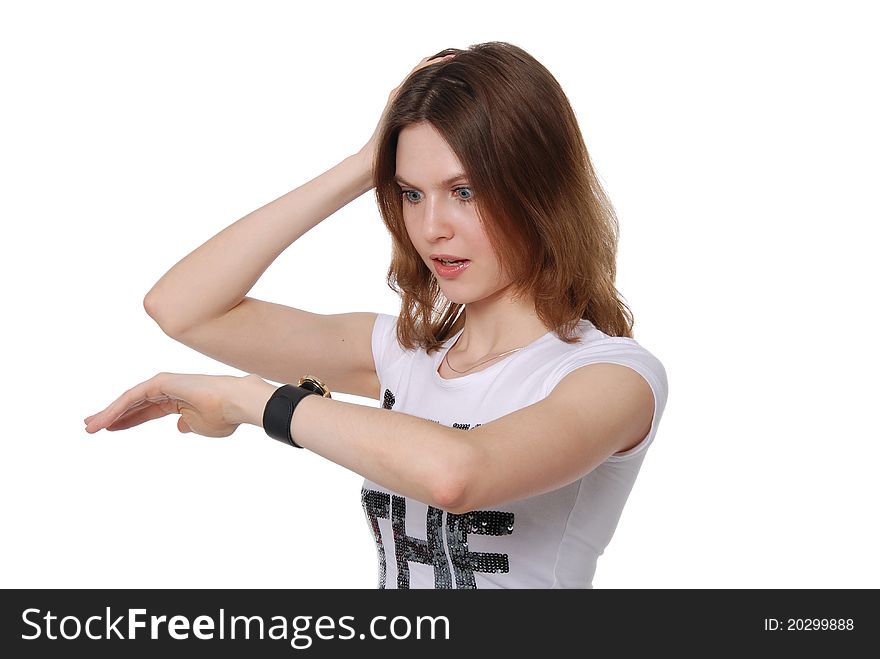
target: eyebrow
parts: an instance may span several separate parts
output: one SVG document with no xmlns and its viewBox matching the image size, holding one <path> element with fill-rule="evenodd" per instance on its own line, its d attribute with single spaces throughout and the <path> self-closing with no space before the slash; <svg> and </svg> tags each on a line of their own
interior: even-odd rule
<svg viewBox="0 0 880 659">
<path fill-rule="evenodd" d="M 441 182 L 440 187 L 445 187 L 455 182 L 462 180 L 466 180 L 467 178 L 466 174 L 462 173 L 458 173 L 453 176 L 448 178 Z M 412 187 L 418 187 L 409 183 L 399 176 L 395 175 L 393 180 L 397 182 Z"/>
</svg>

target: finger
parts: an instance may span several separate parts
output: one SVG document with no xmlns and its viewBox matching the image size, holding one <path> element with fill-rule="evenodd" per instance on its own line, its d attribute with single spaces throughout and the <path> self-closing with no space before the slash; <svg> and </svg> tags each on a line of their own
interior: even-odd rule
<svg viewBox="0 0 880 659">
<path fill-rule="evenodd" d="M 445 57 L 441 58 L 436 58 L 428 60 L 424 60 L 414 69 L 416 70 L 445 61 L 448 58 Z"/>
<path fill-rule="evenodd" d="M 96 432 L 102 428 L 106 428 L 121 420 L 128 418 L 129 415 L 136 413 L 154 404 L 144 399 L 133 404 L 127 409 L 120 414 L 115 416 L 108 413 L 102 412 L 92 416 L 90 421 L 87 422 L 86 428 L 87 432 Z"/>
<path fill-rule="evenodd" d="M 442 55 L 438 55 L 430 56 L 423 58 L 422 62 L 432 62 L 451 58 L 455 56 L 453 52 L 452 54 Z"/>
<path fill-rule="evenodd" d="M 441 57 L 436 57 L 432 58 L 428 57 L 423 58 L 413 69 L 410 75 L 415 72 L 427 66 L 441 62 L 446 61 L 454 56 L 454 54 Z"/>
<path fill-rule="evenodd" d="M 136 404 L 106 426 L 108 430 L 119 430 L 128 428 L 150 420 L 171 414 L 181 414 L 181 400 L 175 399 L 164 396 L 150 397 Z"/>
<path fill-rule="evenodd" d="M 150 406 L 134 413 L 130 412 L 126 413 L 105 428 L 109 431 L 114 431 L 127 429 L 154 419 L 163 417 L 175 412 L 170 410 L 160 408 L 158 405 L 152 404 Z"/>
<path fill-rule="evenodd" d="M 167 374 L 161 373 L 152 378 L 135 386 L 125 392 L 105 409 L 90 418 L 87 423 L 89 427 L 93 427 L 97 430 L 110 424 L 127 412 L 141 406 L 145 403 L 149 404 L 148 399 L 167 398 L 161 390 L 161 382 Z"/>
<path fill-rule="evenodd" d="M 182 433 L 189 433 L 193 431 L 182 416 L 178 418 L 177 424 L 178 430 Z"/>
<path fill-rule="evenodd" d="M 103 410 L 97 413 L 90 418 L 89 425 L 96 427 L 103 427 L 114 421 L 125 413 L 141 404 L 146 402 L 144 397 L 137 398 L 135 391 L 141 387 L 141 384 L 136 387 L 128 390 L 109 405 Z"/>
</svg>

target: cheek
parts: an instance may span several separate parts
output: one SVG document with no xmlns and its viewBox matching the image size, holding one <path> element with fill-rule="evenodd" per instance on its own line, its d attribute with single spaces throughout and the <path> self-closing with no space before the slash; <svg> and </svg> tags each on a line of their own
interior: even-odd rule
<svg viewBox="0 0 880 659">
<path fill-rule="evenodd" d="M 472 246 L 474 254 L 480 256 L 482 260 L 496 261 L 495 254 L 487 235 L 483 232 L 481 228 L 475 228 L 467 234 L 467 241 L 468 245 Z"/>
<path fill-rule="evenodd" d="M 404 215 L 404 225 L 406 233 L 410 240 L 414 245 L 418 243 L 416 241 L 417 237 L 417 232 L 415 231 L 415 227 L 412 221 L 407 219 Z"/>
<path fill-rule="evenodd" d="M 487 236 L 481 233 L 479 236 L 474 236 L 470 244 L 474 246 L 473 254 L 476 260 L 477 257 L 486 269 L 484 272 L 491 275 L 500 282 L 509 279 L 510 275 L 502 269 L 502 265 L 496 253 Z"/>
</svg>

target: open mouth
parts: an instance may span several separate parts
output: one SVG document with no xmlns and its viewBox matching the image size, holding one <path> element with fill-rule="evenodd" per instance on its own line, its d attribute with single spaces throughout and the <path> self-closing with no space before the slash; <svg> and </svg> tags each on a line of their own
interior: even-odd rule
<svg viewBox="0 0 880 659">
<path fill-rule="evenodd" d="M 471 261 L 467 259 L 455 260 L 449 260 L 434 258 L 435 270 L 438 276 L 448 278 L 455 277 L 468 268 Z"/>
</svg>

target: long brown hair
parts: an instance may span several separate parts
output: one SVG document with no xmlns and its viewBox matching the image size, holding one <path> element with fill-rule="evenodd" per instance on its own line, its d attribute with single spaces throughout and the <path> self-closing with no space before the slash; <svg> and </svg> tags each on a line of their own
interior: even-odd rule
<svg viewBox="0 0 880 659">
<path fill-rule="evenodd" d="M 385 116 L 373 167 L 376 198 L 381 215 L 392 237 L 392 258 L 387 277 L 388 286 L 402 297 L 397 333 L 398 340 L 403 349 L 424 348 L 430 353 L 465 325 L 466 305 L 449 301 L 410 240 L 403 219 L 401 189 L 394 180 L 399 131 L 411 124 L 428 122 L 439 132 L 459 160 L 475 193 L 479 217 L 503 269 L 513 275 L 513 296 L 534 295 L 537 316 L 567 344 L 580 341 L 575 331 L 579 319 L 586 318 L 607 335 L 632 337 L 633 316 L 615 288 L 618 222 L 613 208 L 596 175 L 573 110 L 558 82 L 544 66 L 519 47 L 498 41 L 472 45 L 466 50 L 447 48 L 430 59 L 454 53 L 454 58 L 419 69 L 402 84 L 395 100 Z"/>
</svg>

